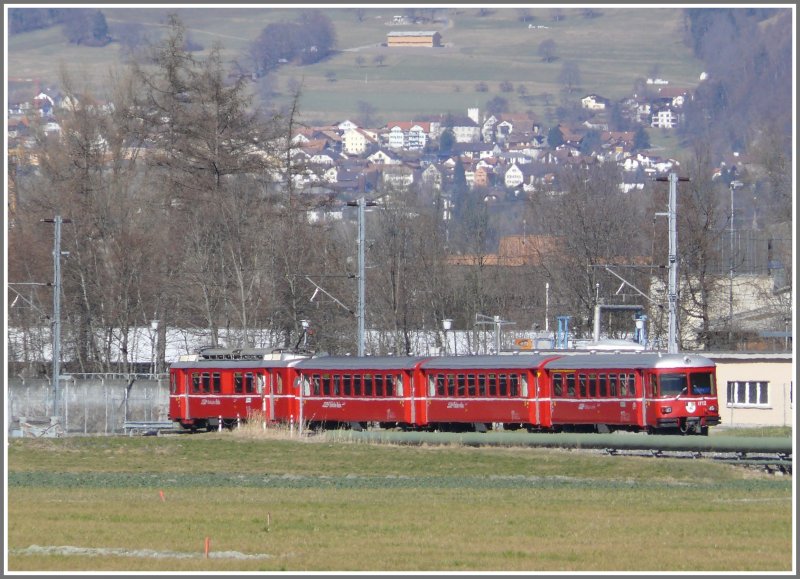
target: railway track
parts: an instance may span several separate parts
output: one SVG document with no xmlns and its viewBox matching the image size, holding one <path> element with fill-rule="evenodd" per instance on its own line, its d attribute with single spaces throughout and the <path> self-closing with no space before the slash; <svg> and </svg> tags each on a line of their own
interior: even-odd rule
<svg viewBox="0 0 800 579">
<path fill-rule="evenodd" d="M 546 447 L 614 456 L 637 456 L 650 458 L 701 459 L 717 461 L 776 474 L 793 474 L 792 442 L 790 438 L 703 436 L 690 436 L 650 435 L 627 433 L 604 434 L 482 433 L 446 433 L 377 431 L 330 431 L 325 434 L 331 441 L 367 441 L 399 444 L 436 445 L 459 444 L 467 446 L 511 446 Z"/>
</svg>

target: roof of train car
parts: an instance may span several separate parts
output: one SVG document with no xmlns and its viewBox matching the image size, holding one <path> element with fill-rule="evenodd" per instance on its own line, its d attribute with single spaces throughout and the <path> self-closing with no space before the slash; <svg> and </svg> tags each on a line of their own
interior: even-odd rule
<svg viewBox="0 0 800 579">
<path fill-rule="evenodd" d="M 193 361 L 179 361 L 171 364 L 169 368 L 192 369 L 190 368 L 203 369 L 248 369 L 271 368 L 284 368 L 293 366 L 302 359 L 298 358 L 293 360 L 234 360 L 212 359 L 205 359 Z"/>
<path fill-rule="evenodd" d="M 304 360 L 297 364 L 296 368 L 303 370 L 395 370 L 399 369 L 404 370 L 411 369 L 428 358 L 421 356 L 367 356 L 363 357 L 349 356 L 321 356 Z"/>
<path fill-rule="evenodd" d="M 627 353 L 599 354 L 581 354 L 566 356 L 550 361 L 544 365 L 548 370 L 563 369 L 606 368 L 634 368 L 638 369 L 651 368 L 686 368 L 715 366 L 714 361 L 706 357 L 694 354 Z"/>
<path fill-rule="evenodd" d="M 429 359 L 420 366 L 424 369 L 520 369 L 525 369 L 538 367 L 543 362 L 553 357 L 553 355 L 531 354 L 522 354 L 509 356 L 485 355 L 453 356 L 444 356 Z"/>
</svg>

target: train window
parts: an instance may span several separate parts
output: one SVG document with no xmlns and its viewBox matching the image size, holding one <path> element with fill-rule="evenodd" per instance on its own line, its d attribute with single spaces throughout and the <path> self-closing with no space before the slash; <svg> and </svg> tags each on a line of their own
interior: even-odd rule
<svg viewBox="0 0 800 579">
<path fill-rule="evenodd" d="M 687 375 L 682 373 L 671 373 L 669 374 L 662 374 L 659 376 L 660 390 L 660 397 L 669 397 L 676 396 L 688 393 L 687 382 Z"/>
<path fill-rule="evenodd" d="M 234 373 L 234 393 L 243 393 L 243 374 L 239 372 Z"/>
<path fill-rule="evenodd" d="M 397 375 L 393 377 L 393 384 L 387 384 L 387 396 L 391 396 L 395 395 L 398 396 L 403 396 L 403 382 L 402 375 Z"/>
<path fill-rule="evenodd" d="M 245 380 L 244 384 L 246 392 L 252 392 L 253 374 L 251 373 L 246 373 L 245 376 Z"/>
<path fill-rule="evenodd" d="M 170 376 L 170 393 L 174 395 L 177 391 L 177 381 L 176 376 L 173 372 Z"/>
<path fill-rule="evenodd" d="M 657 396 L 657 380 L 654 374 L 649 374 L 646 381 L 647 385 L 646 390 L 648 396 L 654 398 Z"/>
<path fill-rule="evenodd" d="M 711 395 L 715 394 L 714 381 L 713 374 L 706 372 L 700 373 L 691 373 L 690 375 L 691 393 L 697 395 Z"/>
<path fill-rule="evenodd" d="M 562 382 L 562 373 L 554 373 L 552 378 L 553 388 L 553 392 L 555 396 L 562 396 L 563 389 Z"/>
<path fill-rule="evenodd" d="M 383 389 L 384 381 L 384 376 L 380 374 L 374 376 L 375 395 L 381 397 L 384 395 L 384 387 Z"/>
<path fill-rule="evenodd" d="M 613 373 L 608 375 L 609 392 L 609 396 L 613 397 L 617 397 L 617 374 Z"/>
<path fill-rule="evenodd" d="M 362 375 L 353 375 L 353 392 L 355 396 L 362 396 Z"/>
<path fill-rule="evenodd" d="M 456 377 L 457 395 L 463 398 L 466 394 L 466 378 L 464 374 L 458 374 Z"/>
<path fill-rule="evenodd" d="M 194 393 L 196 393 L 200 392 L 200 378 L 199 373 L 195 372 L 193 373 L 192 374 L 192 389 Z"/>
<path fill-rule="evenodd" d="M 480 396 L 484 397 L 487 396 L 487 391 L 486 376 L 483 374 L 477 375 L 479 397 Z"/>
<path fill-rule="evenodd" d="M 447 395 L 450 396 L 455 396 L 455 377 L 451 374 L 447 376 Z"/>
<path fill-rule="evenodd" d="M 446 380 L 444 374 L 437 374 L 436 377 L 436 391 L 439 396 L 446 396 L 445 388 Z"/>
<path fill-rule="evenodd" d="M 221 393 L 221 376 L 219 372 L 215 372 L 212 374 L 212 378 L 213 392 L 216 393 Z"/>
<path fill-rule="evenodd" d="M 522 397 L 528 397 L 528 383 L 527 376 L 526 374 L 522 374 L 518 376 L 520 381 L 521 387 L 521 393 Z"/>
<path fill-rule="evenodd" d="M 579 376 L 579 395 L 582 399 L 587 396 L 587 377 L 584 373 Z"/>
<path fill-rule="evenodd" d="M 315 376 L 315 380 L 319 380 L 321 383 L 322 394 L 325 396 L 330 396 L 331 392 L 331 383 L 329 375 L 325 374 L 320 376 Z"/>
<path fill-rule="evenodd" d="M 348 396 L 352 395 L 352 375 L 344 375 L 341 377 L 342 381 L 342 387 L 343 395 Z"/>
<path fill-rule="evenodd" d="M 375 393 L 373 389 L 374 385 L 373 376 L 370 374 L 365 374 L 363 377 L 363 391 L 365 396 L 373 396 Z"/>
<path fill-rule="evenodd" d="M 428 393 L 429 397 L 434 397 L 436 394 L 436 386 L 435 379 L 433 375 L 429 375 L 428 378 Z"/>
<path fill-rule="evenodd" d="M 335 375 L 332 377 L 333 387 L 333 393 L 336 397 L 337 396 L 341 395 L 342 391 L 341 386 L 341 376 L 339 375 Z"/>
<path fill-rule="evenodd" d="M 570 373 L 566 375 L 567 395 L 569 397 L 575 397 L 575 374 Z"/>
<path fill-rule="evenodd" d="M 263 394 L 265 390 L 265 386 L 267 381 L 267 376 L 260 373 L 256 375 L 256 389 L 259 394 Z"/>
<path fill-rule="evenodd" d="M 589 397 L 597 397 L 598 393 L 597 386 L 597 374 L 590 374 L 588 378 L 589 388 Z"/>
<path fill-rule="evenodd" d="M 515 397 L 519 396 L 519 374 L 510 374 L 509 377 L 510 392 L 510 396 Z"/>
<path fill-rule="evenodd" d="M 303 395 L 308 396 L 310 396 L 311 390 L 311 385 L 308 378 L 304 378 L 302 381 Z"/>
<path fill-rule="evenodd" d="M 210 392 L 210 374 L 207 372 L 205 372 L 201 374 L 202 384 L 202 388 L 203 392 L 208 393 Z"/>
<path fill-rule="evenodd" d="M 498 386 L 499 396 L 505 397 L 508 396 L 508 378 L 506 374 L 498 374 Z"/>
<path fill-rule="evenodd" d="M 488 374 L 487 377 L 488 388 L 489 396 L 497 396 L 497 382 L 495 374 Z"/>
<path fill-rule="evenodd" d="M 475 397 L 477 392 L 476 385 L 476 376 L 473 374 L 469 374 L 466 376 L 467 380 L 468 395 L 471 397 Z"/>
<path fill-rule="evenodd" d="M 276 377 L 277 387 L 277 392 L 282 394 L 283 390 L 283 380 L 281 375 L 277 373 Z"/>
<path fill-rule="evenodd" d="M 608 397 L 607 379 L 606 374 L 598 374 L 598 397 Z"/>
<path fill-rule="evenodd" d="M 627 389 L 629 397 L 636 397 L 636 393 L 635 374 L 629 373 L 627 376 Z M 622 380 L 623 375 L 621 375 L 620 380 Z"/>
</svg>

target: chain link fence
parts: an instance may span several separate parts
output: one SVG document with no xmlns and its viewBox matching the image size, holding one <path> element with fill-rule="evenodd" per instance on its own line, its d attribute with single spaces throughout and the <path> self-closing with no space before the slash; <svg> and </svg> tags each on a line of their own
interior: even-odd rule
<svg viewBox="0 0 800 579">
<path fill-rule="evenodd" d="M 112 435 L 125 433 L 125 422 L 158 423 L 168 422 L 169 379 L 167 374 L 74 374 L 60 382 L 60 415 L 57 420 L 53 420 L 53 389 L 49 379 L 29 379 L 17 377 L 10 378 L 7 388 L 9 433 L 10 437 L 31 436 L 95 435 L 99 434 Z"/>
</svg>

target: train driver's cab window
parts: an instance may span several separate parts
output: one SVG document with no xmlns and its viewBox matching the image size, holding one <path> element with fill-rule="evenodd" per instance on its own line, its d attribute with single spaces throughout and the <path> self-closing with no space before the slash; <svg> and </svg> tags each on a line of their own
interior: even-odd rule
<svg viewBox="0 0 800 579">
<path fill-rule="evenodd" d="M 687 383 L 687 375 L 682 373 L 668 373 L 659 375 L 660 391 L 660 397 L 675 397 L 688 392 Z"/>
<path fill-rule="evenodd" d="M 428 393 L 429 397 L 434 397 L 437 393 L 437 378 L 433 375 L 428 375 Z"/>
<path fill-rule="evenodd" d="M 716 394 L 713 374 L 709 372 L 700 372 L 698 373 L 691 373 L 690 375 L 691 393 L 695 395 L 714 395 Z"/>
<path fill-rule="evenodd" d="M 521 393 L 522 397 L 528 397 L 528 376 L 525 374 L 520 374 L 519 377 L 521 389 Z"/>
<path fill-rule="evenodd" d="M 563 378 L 561 373 L 553 373 L 553 392 L 555 396 L 562 396 L 563 392 Z"/>
<path fill-rule="evenodd" d="M 397 375 L 393 377 L 394 384 L 394 393 L 392 393 L 391 388 L 387 391 L 387 395 L 391 396 L 394 395 L 399 396 L 403 396 L 403 379 L 402 375 Z"/>
<path fill-rule="evenodd" d="M 280 395 L 283 391 L 283 379 L 281 375 L 282 374 L 276 374 L 275 377 L 277 384 L 277 391 Z"/>
</svg>

